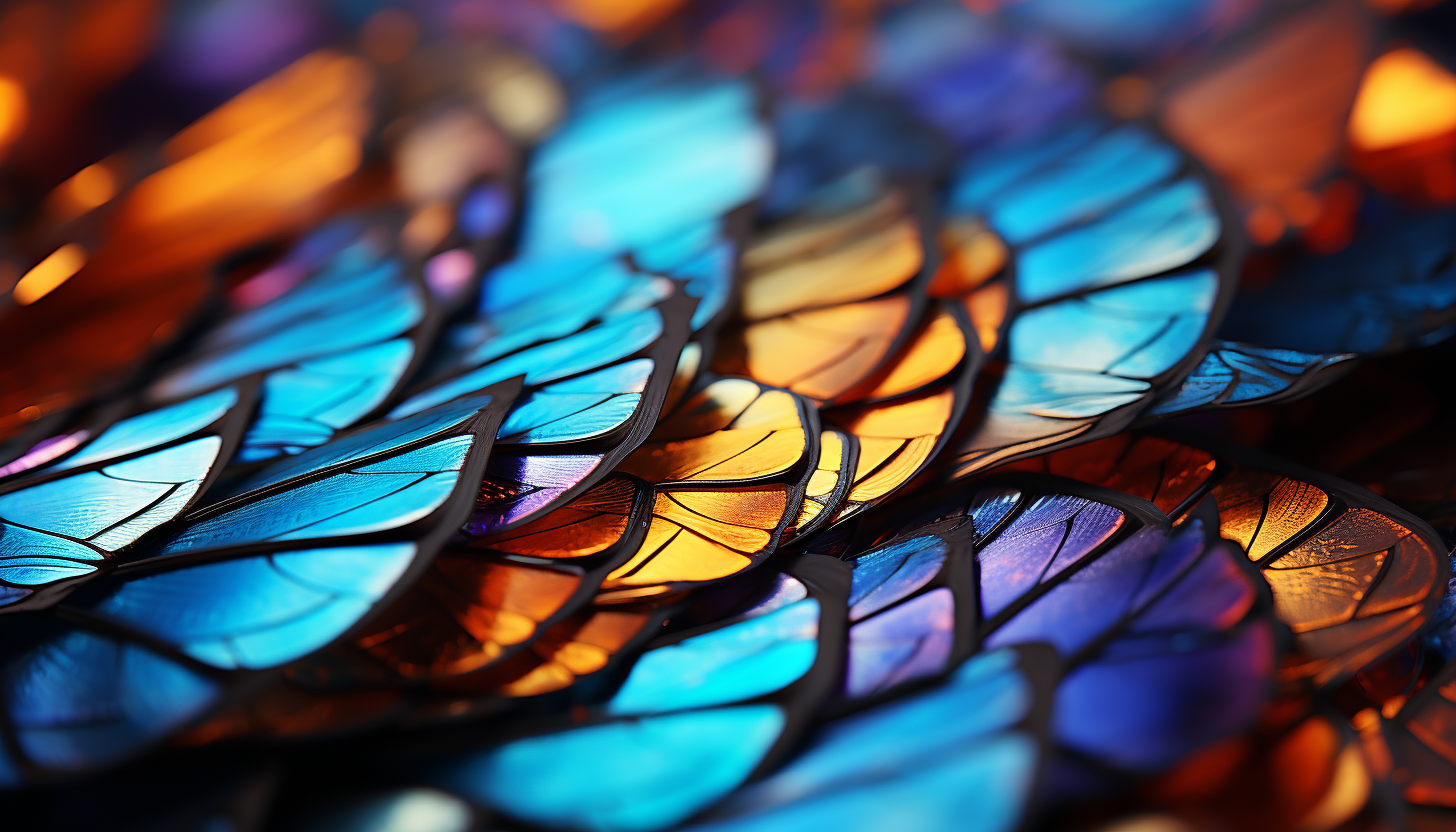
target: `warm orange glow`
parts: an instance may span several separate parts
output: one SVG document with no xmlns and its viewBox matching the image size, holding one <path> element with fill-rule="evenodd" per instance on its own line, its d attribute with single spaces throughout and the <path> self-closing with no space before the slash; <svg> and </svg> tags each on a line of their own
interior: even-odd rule
<svg viewBox="0 0 1456 832">
<path fill-rule="evenodd" d="M 645 29 L 675 10 L 684 0 L 557 0 L 556 5 L 561 12 L 583 26 L 611 35 L 624 36 Z"/>
<path fill-rule="evenodd" d="M 1445 134 L 1456 129 L 1456 76 L 1437 64 L 1418 49 L 1400 48 L 1387 53 L 1372 63 L 1365 73 L 1349 122 L 1349 138 L 1356 147 L 1365 150 L 1378 150 L 1416 142 Z"/>
<path fill-rule="evenodd" d="M 15 140 L 25 128 L 29 114 L 29 102 L 24 88 L 12 78 L 0 76 L 0 150 Z"/>
<path fill-rule="evenodd" d="M 83 169 L 57 187 L 51 197 L 50 201 L 53 212 L 66 219 L 77 217 L 111 200 L 116 194 L 118 185 L 116 175 L 103 163 L 96 163 Z"/>
<path fill-rule="evenodd" d="M 78 244 L 72 243 L 63 246 L 47 257 L 25 274 L 16 285 L 13 291 L 13 297 L 17 303 L 23 306 L 31 304 L 53 291 L 72 277 L 83 267 L 87 259 L 86 251 Z"/>
</svg>

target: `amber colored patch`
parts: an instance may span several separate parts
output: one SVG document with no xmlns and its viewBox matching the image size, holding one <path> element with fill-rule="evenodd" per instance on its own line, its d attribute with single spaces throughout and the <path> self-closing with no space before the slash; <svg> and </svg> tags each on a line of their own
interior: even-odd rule
<svg viewBox="0 0 1456 832">
<path fill-rule="evenodd" d="M 1006 466 L 1007 470 L 1035 471 L 1065 477 L 1127 493 L 1145 499 L 1170 516 L 1205 484 L 1215 469 L 1217 463 L 1206 451 L 1157 437 L 1120 435 L 1010 463 Z"/>
<path fill-rule="evenodd" d="M 754 556 L 767 549 L 772 541 L 772 532 L 778 527 L 789 508 L 789 490 L 782 486 L 726 491 L 681 491 L 659 494 L 643 545 L 626 564 L 613 571 L 603 583 L 603 589 L 713 580 L 735 574 L 751 565 Z"/>
<path fill-rule="evenodd" d="M 964 304 L 978 338 L 983 353 L 990 354 L 998 344 L 1002 327 L 1006 319 L 1009 302 L 1009 292 L 1005 284 L 1000 281 L 986 285 L 965 299 Z"/>
<path fill-rule="evenodd" d="M 371 625 L 369 632 L 358 640 L 357 645 L 404 677 L 450 676 L 475 670 L 498 659 L 506 647 L 533 638 L 539 624 L 557 613 L 575 593 L 581 581 L 579 575 L 492 560 L 473 553 L 442 552 L 426 575 L 404 596 Z"/>
<path fill-rule="evenodd" d="M 581 496 L 538 519 L 506 533 L 475 542 L 473 546 L 507 553 L 554 558 L 576 558 L 601 553 L 622 540 L 628 530 L 628 523 L 638 488 L 626 478 L 611 477 L 598 484 Z"/>
<path fill-rule="evenodd" d="M 883 399 L 911 392 L 946 376 L 958 365 L 965 355 L 965 336 L 954 316 L 941 309 L 889 363 L 889 369 L 872 387 L 862 392 L 856 391 L 849 399 Z"/>
<path fill-rule="evenodd" d="M 1354 100 L 1364 66 L 1366 50 L 1373 33 L 1354 3 L 1326 3 L 1275 26 L 1256 43 L 1167 94 L 1161 119 L 1169 134 L 1197 155 L 1245 197 L 1273 201 L 1288 192 L 1305 188 L 1321 175 L 1334 160 L 1344 139 L 1346 117 Z"/>
<path fill-rule="evenodd" d="M 1313 485 L 1277 475 L 1256 471 L 1242 470 L 1234 473 L 1218 485 L 1213 492 L 1219 509 L 1222 536 L 1238 543 L 1253 561 L 1259 561 L 1307 528 L 1317 519 L 1329 503 L 1328 495 Z"/>
<path fill-rule="evenodd" d="M 959 298 L 967 296 L 1004 268 L 1008 257 L 1007 247 L 997 234 L 978 218 L 956 218 L 945 223 L 937 236 L 944 258 L 927 288 L 928 296 L 942 298 Z"/>
<path fill-rule="evenodd" d="M 745 277 L 740 304 L 740 314 L 749 321 L 759 321 L 793 312 L 872 298 L 903 285 L 917 274 L 925 260 L 917 227 L 912 220 L 906 219 L 867 235 L 853 238 L 834 248 L 791 261 L 749 272 Z"/>
<path fill-rule="evenodd" d="M 798 407 L 792 396 L 782 391 L 766 390 L 745 379 L 723 379 L 709 386 L 680 407 L 678 411 L 659 425 L 651 437 L 619 466 L 618 471 L 638 476 L 652 483 L 746 481 L 766 478 L 785 472 L 798 463 L 806 451 L 806 436 Z"/>
<path fill-rule="evenodd" d="M 712 365 L 721 373 L 746 375 L 763 383 L 786 388 L 815 399 L 832 400 L 869 379 L 888 357 L 892 344 L 906 325 L 910 307 L 909 298 L 900 295 L 793 313 L 758 322 L 724 334 L 720 353 Z"/>
</svg>

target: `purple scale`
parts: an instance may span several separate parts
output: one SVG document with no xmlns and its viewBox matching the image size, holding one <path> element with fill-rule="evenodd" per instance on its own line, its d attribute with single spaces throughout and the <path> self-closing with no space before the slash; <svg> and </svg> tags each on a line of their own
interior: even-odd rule
<svg viewBox="0 0 1456 832">
<path fill-rule="evenodd" d="M 50 437 L 42 440 L 18 458 L 0 468 L 0 478 L 30 470 L 46 464 L 73 450 L 88 438 L 89 434 L 85 429 L 68 434 Z"/>
<path fill-rule="evenodd" d="M 981 597 L 984 617 L 993 617 L 1047 577 L 1054 575 L 1080 560 L 1107 540 L 1123 524 L 1123 514 L 1115 508 L 1072 495 L 1049 495 L 1037 499 L 999 535 L 977 553 L 977 559 L 981 567 Z"/>
<path fill-rule="evenodd" d="M 533 456 L 493 456 L 487 465 L 486 477 L 473 514 L 464 527 L 465 533 L 474 536 L 485 536 L 508 525 L 524 521 L 555 507 L 561 495 L 584 480 L 601 463 L 602 455 L 537 455 Z"/>
<path fill-rule="evenodd" d="M 845 694 L 848 698 L 861 698 L 909 680 L 935 675 L 943 671 L 949 658 L 954 639 L 954 602 L 950 589 L 941 587 L 855 625 L 849 630 L 849 652 Z"/>
</svg>

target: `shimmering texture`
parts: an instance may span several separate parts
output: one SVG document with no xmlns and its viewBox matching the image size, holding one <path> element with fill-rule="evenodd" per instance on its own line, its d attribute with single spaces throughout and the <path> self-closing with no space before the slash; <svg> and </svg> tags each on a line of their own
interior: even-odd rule
<svg viewBox="0 0 1456 832">
<path fill-rule="evenodd" d="M 128 418 L 115 423 L 89 443 L 78 453 L 53 466 L 53 470 L 65 470 L 128 454 L 184 437 L 217 421 L 237 402 L 237 389 L 225 388 L 173 405 Z"/>
<path fill-rule="evenodd" d="M 901 683 L 938 674 L 946 668 L 954 641 L 954 600 L 950 589 L 942 587 L 912 599 L 851 626 L 849 634 L 849 652 L 844 693 L 851 698 L 860 698 L 881 692 Z"/>
<path fill-rule="evenodd" d="M 379 662 L 405 678 L 441 678 L 474 671 L 499 659 L 507 647 L 535 638 L 540 624 L 559 613 L 581 585 L 580 575 L 495 560 L 467 552 L 448 551 L 438 555 L 428 571 L 379 617 L 370 622 L 355 642 Z"/>
<path fill-rule="evenodd" d="M 1012 470 L 1029 470 L 1061 476 L 1120 491 L 1149 501 L 1170 517 L 1177 517 L 1182 507 L 1208 483 L 1218 464 L 1209 452 L 1154 436 L 1123 434 L 1013 463 L 1008 468 Z"/>
<path fill-rule="evenodd" d="M 755 197 L 766 183 L 772 159 L 772 138 L 757 116 L 754 89 L 745 81 L 696 78 L 670 72 L 622 80 L 612 91 L 581 107 L 536 154 L 528 174 L 527 189 L 532 195 L 524 221 L 522 249 L 525 253 L 585 251 L 611 253 L 648 243 L 719 216 Z"/>
<path fill-rule="evenodd" d="M 630 269 L 620 257 L 602 262 L 598 257 L 557 259 L 514 259 L 487 273 L 482 286 L 478 320 L 459 334 L 460 344 L 473 364 L 491 361 L 527 346 L 570 335 L 597 319 L 646 308 L 664 297 L 660 279 Z"/>
<path fill-rule="evenodd" d="M 909 322 L 910 302 L 904 295 L 793 313 L 749 325 L 726 336 L 722 354 L 713 365 L 722 372 L 744 374 L 768 384 L 785 387 L 812 398 L 828 400 L 839 397 L 868 380 L 890 355 L 892 345 Z"/>
<path fill-rule="evenodd" d="M 851 621 L 857 621 L 906 597 L 933 579 L 946 559 L 949 550 L 944 541 L 933 535 L 926 535 L 875 549 L 854 558 L 848 616 Z"/>
<path fill-rule="evenodd" d="M 929 323 L 915 335 L 911 341 L 890 360 L 888 372 L 863 394 L 864 399 L 882 399 L 909 393 L 948 375 L 964 358 L 966 350 L 966 337 L 952 314 L 939 309 Z"/>
<path fill-rule="evenodd" d="M 833 419 L 857 438 L 859 454 L 850 491 L 837 516 L 843 517 L 891 494 L 918 474 L 930 460 L 950 422 L 955 405 L 956 391 L 948 386 L 937 386 L 923 392 L 876 403 L 850 405 L 835 409 Z"/>
<path fill-rule="evenodd" d="M 1222 536 L 1238 543 L 1252 560 L 1260 561 L 1308 527 L 1319 517 L 1329 503 L 1328 494 L 1312 484 L 1259 471 L 1246 471 L 1233 474 L 1217 485 L 1213 493 L 1218 503 Z"/>
<path fill-rule="evenodd" d="M 744 375 L 821 400 L 833 400 L 870 381 L 906 328 L 914 325 L 911 300 L 905 292 L 887 294 L 906 285 L 920 273 L 925 261 L 924 245 L 904 195 L 863 172 L 849 175 L 810 195 L 800 211 L 762 234 L 744 253 L 745 277 L 738 311 L 745 323 L 727 332 L 713 366 L 721 373 Z"/>
<path fill-rule="evenodd" d="M 1097 549 L 1066 564 L 1067 577 L 1042 593 L 1032 592 L 1028 603 L 987 635 L 985 643 L 992 648 L 1023 643 L 1050 643 L 1072 664 L 1058 691 L 1054 726 L 1059 740 L 1085 753 L 1134 770 L 1159 770 L 1208 742 L 1248 724 L 1261 708 L 1275 666 L 1272 631 L 1262 619 L 1244 622 L 1256 599 L 1254 583 L 1235 561 L 1237 551 L 1220 542 L 1209 546 L 1202 521 L 1194 520 L 1172 531 L 1145 526 L 1109 549 L 1101 547 L 1108 537 L 1095 541 Z M 1018 544 L 1041 552 L 1032 564 L 1050 563 L 1054 573 L 1064 553 L 1051 554 L 1060 537 L 1026 534 L 1026 528 L 1066 514 L 1068 497 L 1040 498 L 1021 517 L 1045 513 L 1035 524 L 1018 519 L 982 550 L 982 598 L 1004 598 L 1002 584 L 1032 589 L 1019 573 L 988 567 L 985 556 L 1010 535 Z M 988 616 L 998 609 L 988 602 Z"/>
<path fill-rule="evenodd" d="M 514 405 L 499 432 L 497 442 L 508 444 L 578 441 L 600 437 L 626 423 L 635 413 L 654 367 L 653 360 L 644 358 L 631 361 L 587 375 L 554 384 L 532 393 Z"/>
<path fill-rule="evenodd" d="M 1186 265 L 1209 249 L 1219 238 L 1222 224 L 1203 185 L 1195 179 L 1184 179 L 1137 198 L 1135 202 L 1085 226 L 1081 226 L 1025 249 L 1017 256 L 1016 287 L 1022 302 L 1034 303 L 1065 294 L 1115 284 Z"/>
<path fill-rule="evenodd" d="M 255 462 L 298 453 L 328 441 L 338 432 L 356 423 L 383 403 L 399 383 L 415 352 L 414 343 L 406 338 L 394 340 L 308 361 L 270 373 L 264 380 L 260 412 L 245 435 L 237 456 L 238 462 Z"/>
<path fill-rule="evenodd" d="M 1013 322 L 1008 339 L 1011 360 L 1027 364 L 1112 374 L 1132 378 L 1150 378 L 1170 369 L 1193 349 L 1203 334 L 1218 288 L 1218 277 L 1208 270 L 1104 290 L 1076 300 L 1024 312 Z"/>
<path fill-rule="evenodd" d="M 561 495 L 573 488 L 593 472 L 603 459 L 603 455 L 578 454 L 574 455 L 533 455 L 519 457 L 492 454 L 473 514 L 465 526 L 465 531 L 473 535 L 489 534 L 507 525 L 521 522 L 543 511 L 555 503 Z"/>
<path fill-rule="evenodd" d="M 50 769 L 85 770 L 114 763 L 157 742 L 213 704 L 221 692 L 216 683 L 147 649 L 86 632 L 72 631 L 55 637 L 9 661 L 2 672 L 6 685 L 4 703 L 20 749 L 33 761 Z"/>
<path fill-rule="evenodd" d="M 655 483 L 745 481 L 764 480 L 789 470 L 804 456 L 807 437 L 799 407 L 792 396 L 782 391 L 766 390 L 745 379 L 718 380 L 680 406 L 677 412 L 661 422 L 652 437 L 622 463 L 618 470 Z"/>
<path fill-rule="evenodd" d="M 424 438 L 456 427 L 464 423 L 491 403 L 491 396 L 474 396 L 459 399 L 442 406 L 398 421 L 375 426 L 290 458 L 274 463 L 234 488 L 233 493 L 256 491 L 299 477 L 336 468 L 402 447 Z"/>
<path fill-rule="evenodd" d="M 93 606 L 92 610 L 173 645 L 199 661 L 220 668 L 264 669 L 292 661 L 327 645 L 356 623 L 394 584 L 415 557 L 414 543 L 308 549 L 199 565 L 126 581 Z"/>
<path fill-rule="evenodd" d="M 1224 341 L 1215 341 L 1201 362 L 1179 386 L 1160 396 L 1148 410 L 1148 415 L 1166 415 L 1220 406 L 1244 406 L 1269 403 L 1306 392 L 1337 376 L 1355 356 L 1347 354 L 1326 355 L 1279 349 L 1271 349 Z"/>
<path fill-rule="evenodd" d="M 449 437 L 394 456 L 346 470 L 281 491 L 277 491 L 194 523 L 160 544 L 160 555 L 273 541 L 336 537 L 398 528 L 425 517 L 442 505 L 454 490 L 462 464 L 473 443 L 473 436 Z"/>
<path fill-rule="evenodd" d="M 162 379 L 155 388 L 162 396 L 182 396 L 258 371 L 385 341 L 405 333 L 423 318 L 425 306 L 419 287 L 403 279 L 399 263 L 392 261 L 366 265 L 348 261 L 359 256 L 351 248 L 340 254 L 328 270 L 269 303 L 231 319 L 214 331 L 202 346 L 203 356 Z"/>
<path fill-rule="evenodd" d="M 1113 535 L 1124 523 L 1124 513 L 1112 506 L 1069 495 L 1053 495 L 1036 498 L 998 535 L 976 554 L 981 568 L 981 596 L 983 615 L 993 617 L 1039 583 L 1080 561 Z"/>
<path fill-rule="evenodd" d="M 1210 270 L 1199 269 L 1095 291 L 1028 310 L 1015 318 L 1008 336 L 1010 360 L 980 423 L 959 445 L 957 475 L 965 475 L 1009 458 L 1063 444 L 1089 431 L 1110 415 L 1146 405 L 1153 390 L 1151 380 L 1160 379 L 1187 359 L 1190 352 L 1200 346 L 1221 289 L 1219 277 Z"/>
<path fill-rule="evenodd" d="M 771 612 L 657 649 L 646 651 L 633 667 L 629 677 L 607 705 L 607 712 L 618 715 L 642 715 L 728 704 L 780 690 L 803 676 L 813 664 L 817 654 L 819 603 L 813 599 L 805 599 Z"/>
<path fill-rule="evenodd" d="M 559 380 L 627 357 L 657 340 L 663 332 L 663 317 L 655 308 L 620 316 L 572 335 L 511 354 L 495 362 L 441 382 L 407 400 L 391 411 L 390 418 L 401 418 L 515 376 L 524 376 L 527 384 L 538 384 Z"/>
<path fill-rule="evenodd" d="M 1173 174 L 1180 164 L 1177 152 L 1141 128 L 1128 126 L 1114 129 L 1085 147 L 1065 155 L 998 195 L 991 203 L 988 213 L 990 223 L 1009 243 L 1019 244 L 1076 219 L 1102 210 Z"/>
<path fill-rule="evenodd" d="M 90 435 L 89 431 L 83 429 L 69 433 L 49 437 L 37 443 L 24 453 L 0 467 L 0 477 L 6 477 L 37 468 L 58 458 L 80 446 Z"/>
<path fill-rule="evenodd" d="M 149 531 L 179 515 L 194 496 L 216 460 L 221 444 L 219 437 L 209 436 L 111 465 L 96 471 L 74 474 L 0 496 L 0 517 L 9 522 L 0 524 L 0 579 L 17 584 L 36 585 L 89 573 L 96 568 L 76 561 L 100 560 L 108 552 L 127 546 Z"/>
<path fill-rule="evenodd" d="M 605 551 L 622 540 L 628 533 L 628 522 L 636 500 L 637 486 L 625 478 L 609 477 L 561 507 L 513 530 L 491 536 L 487 544 L 494 551 L 539 557 L 562 558 L 586 557 Z"/>
<path fill-rule="evenodd" d="M 722 798 L 747 778 L 779 736 L 787 720 L 778 705 L 759 704 L 653 716 L 627 721 L 618 721 L 517 741 L 468 759 L 439 779 L 459 793 L 528 822 L 572 829 L 641 831 L 662 829 L 682 821 Z"/>
<path fill-rule="evenodd" d="M 776 529 L 783 523 L 791 507 L 788 489 L 782 486 L 761 486 L 728 491 L 687 490 L 658 493 L 644 541 L 628 561 L 608 575 L 602 586 L 612 588 L 715 580 L 743 571 L 772 550 Z"/>
<path fill-rule="evenodd" d="M 1038 756 L 1035 738 L 1015 728 L 1032 710 L 1036 694 L 1008 651 L 995 651 L 970 658 L 941 686 L 830 723 L 814 735 L 805 749 L 778 771 L 738 792 L 701 824 L 690 827 L 695 832 L 757 832 L 775 829 L 824 827 L 859 832 L 887 829 L 954 829 L 978 832 L 1009 832 L 1024 818 Z"/>
</svg>

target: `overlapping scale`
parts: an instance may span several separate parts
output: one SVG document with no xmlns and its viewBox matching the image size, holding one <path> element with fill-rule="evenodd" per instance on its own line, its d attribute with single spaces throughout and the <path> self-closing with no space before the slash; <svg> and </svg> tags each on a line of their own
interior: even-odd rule
<svg viewBox="0 0 1456 832">
<path fill-rule="evenodd" d="M 258 473 L 259 487 L 191 512 L 177 530 L 150 543 L 139 556 L 63 598 L 60 615 L 27 612 L 6 621 L 7 645 L 3 661 L 5 724 L 13 727 L 31 770 L 6 777 L 12 784 L 36 774 L 84 771 L 125 759 L 182 730 L 215 709 L 248 673 L 290 664 L 350 632 L 395 594 L 396 586 L 451 535 L 466 515 L 492 439 L 514 391 L 504 385 L 464 403 L 426 414 L 408 430 L 391 423 L 342 438 L 278 463 L 287 471 Z M 145 454 L 100 470 L 135 466 L 149 458 Z M 160 454 L 189 448 L 187 441 Z"/>
<path fill-rule="evenodd" d="M 957 444 L 952 475 L 965 475 L 1017 457 L 1120 430 L 1195 367 L 1228 297 L 1237 250 L 1222 239 L 1226 223 L 1206 183 L 1177 150 L 1140 126 L 1072 121 L 1030 144 L 968 156 L 954 179 L 949 205 L 952 221 L 975 232 L 952 235 L 952 243 L 968 251 L 942 285 L 944 293 L 962 298 L 985 340 L 1004 345 L 1007 362 L 997 378 L 984 379 L 986 402 L 977 422 L 968 423 Z M 996 246 L 1005 246 L 1010 275 L 1001 275 Z M 989 287 L 1005 284 L 994 296 Z"/>
<path fill-rule="evenodd" d="M 1155 501 L 1160 509 L 1176 516 L 1205 493 L 1217 503 L 1221 536 L 1237 545 L 1258 569 L 1272 592 L 1275 615 L 1293 632 L 1295 650 L 1281 665 L 1281 680 L 1328 687 L 1373 664 L 1405 643 L 1433 616 L 1449 572 L 1443 544 L 1425 523 L 1363 489 L 1243 451 L 1221 447 L 1205 450 L 1158 437 L 1133 434 L 1027 461 L 1024 467 L 1118 489 Z"/>
<path fill-rule="evenodd" d="M 795 394 L 740 378 L 721 378 L 707 383 L 661 422 L 647 441 L 620 464 L 616 472 L 634 477 L 652 489 L 652 512 L 644 541 L 633 555 L 609 574 L 601 586 L 620 599 L 640 597 L 730 576 L 756 564 L 773 552 L 786 528 L 798 518 L 806 486 L 814 474 L 820 434 L 812 409 Z"/>
<path fill-rule="evenodd" d="M 869 172 L 851 175 L 813 194 L 799 211 L 758 237 L 743 253 L 745 275 L 738 313 L 742 321 L 726 331 L 713 367 L 721 373 L 743 375 L 799 393 L 827 405 L 863 396 L 862 388 L 900 347 L 920 318 L 924 302 L 921 287 L 927 277 L 925 245 L 908 193 Z"/>
<path fill-rule="evenodd" d="M 1038 642 L 1053 645 L 1066 667 L 1055 696 L 1051 736 L 1077 757 L 1125 771 L 1155 772 L 1203 745 L 1249 726 L 1260 713 L 1275 674 L 1275 640 L 1269 612 L 1260 606 L 1255 580 L 1239 565 L 1240 554 L 1219 540 L 1205 509 L 1175 526 L 1149 502 L 1091 490 L 1086 497 L 1057 487 L 1067 481 L 1008 479 L 942 498 L 931 511 L 946 518 L 908 531 L 851 557 L 855 578 L 850 598 L 849 659 L 843 695 L 851 699 L 882 696 L 913 680 L 937 677 L 970 652 Z"/>
<path fill-rule="evenodd" d="M 467 751 L 434 766 L 433 781 L 473 801 L 527 822 L 561 828 L 662 829 L 682 821 L 717 802 L 789 748 L 806 727 L 805 716 L 831 691 L 838 668 L 845 579 L 843 567 L 829 559 L 810 557 L 799 561 L 791 573 L 808 588 L 808 597 L 787 604 L 752 608 L 713 627 L 666 639 L 642 653 L 613 695 L 582 724 L 557 732 L 539 733 L 482 750 Z M 604 769 L 598 761 L 609 758 L 617 763 Z"/>
<path fill-rule="evenodd" d="M 0 490 L 0 604 L 14 604 L 38 592 L 31 604 L 54 594 L 43 590 L 52 585 L 98 572 L 114 554 L 177 517 L 198 501 L 233 451 L 255 400 L 254 385 L 244 383 L 121 419 L 60 461 L 7 480 Z"/>
</svg>

